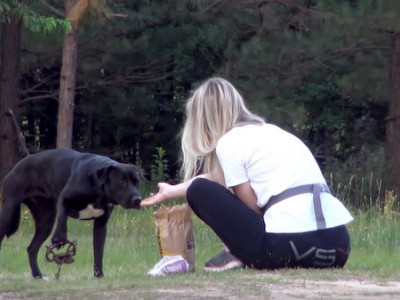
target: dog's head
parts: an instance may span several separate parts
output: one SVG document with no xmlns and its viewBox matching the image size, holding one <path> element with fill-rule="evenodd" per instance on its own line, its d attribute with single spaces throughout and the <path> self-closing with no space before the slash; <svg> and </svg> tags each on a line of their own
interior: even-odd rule
<svg viewBox="0 0 400 300">
<path fill-rule="evenodd" d="M 140 182 L 144 179 L 141 170 L 134 165 L 118 163 L 116 163 L 97 170 L 91 177 L 90 183 L 95 186 L 92 186 L 106 197 L 109 202 L 113 204 L 118 204 L 127 209 L 132 208 L 140 209 L 141 197 L 139 191 Z"/>
</svg>

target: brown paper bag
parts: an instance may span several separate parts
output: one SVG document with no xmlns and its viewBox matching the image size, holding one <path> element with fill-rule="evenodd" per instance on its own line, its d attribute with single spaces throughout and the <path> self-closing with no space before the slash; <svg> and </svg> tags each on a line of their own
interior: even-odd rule
<svg viewBox="0 0 400 300">
<path fill-rule="evenodd" d="M 170 207 L 163 205 L 161 205 L 160 209 L 154 213 L 157 237 L 161 258 L 165 256 L 171 256 L 180 255 L 185 259 L 186 259 L 189 265 L 189 271 L 194 271 L 195 267 L 195 249 L 190 206 L 186 203 L 185 204 L 177 205 Z"/>
</svg>

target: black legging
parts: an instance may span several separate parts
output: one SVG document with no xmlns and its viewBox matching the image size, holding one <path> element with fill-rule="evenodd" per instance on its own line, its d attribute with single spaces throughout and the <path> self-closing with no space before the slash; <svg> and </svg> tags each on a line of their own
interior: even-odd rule
<svg viewBox="0 0 400 300">
<path fill-rule="evenodd" d="M 332 228 L 300 233 L 271 233 L 265 232 L 265 224 L 262 215 L 258 214 L 248 207 L 239 199 L 220 184 L 201 178 L 194 180 L 187 190 L 187 200 L 194 213 L 214 231 L 230 250 L 233 255 L 242 261 L 245 265 L 259 269 L 269 269 L 289 267 L 319 268 L 334 267 L 343 267 L 347 260 L 350 249 L 350 239 L 345 225 Z"/>
</svg>

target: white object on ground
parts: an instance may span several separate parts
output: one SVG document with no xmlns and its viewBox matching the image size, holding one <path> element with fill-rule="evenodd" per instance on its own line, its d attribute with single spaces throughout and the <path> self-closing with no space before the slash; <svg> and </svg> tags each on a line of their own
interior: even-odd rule
<svg viewBox="0 0 400 300">
<path fill-rule="evenodd" d="M 187 272 L 189 269 L 189 265 L 187 261 L 181 256 L 179 255 L 175 255 L 177 256 L 164 256 L 153 268 L 148 271 L 148 275 L 153 276 L 163 276 L 173 274 L 177 274 Z"/>
</svg>

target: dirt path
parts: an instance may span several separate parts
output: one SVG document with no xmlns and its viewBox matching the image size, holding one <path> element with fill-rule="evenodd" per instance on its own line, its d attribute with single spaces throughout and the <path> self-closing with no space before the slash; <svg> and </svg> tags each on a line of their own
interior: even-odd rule
<svg viewBox="0 0 400 300">
<path fill-rule="evenodd" d="M 232 300 L 251 299 L 274 299 L 281 300 L 304 299 L 322 299 L 326 300 L 333 299 L 337 300 L 344 299 L 358 300 L 365 299 L 400 299 L 400 281 L 385 281 L 377 279 L 358 276 L 346 276 L 329 280 L 325 279 L 302 278 L 298 276 L 272 272 L 264 272 L 260 273 L 242 274 L 236 278 L 225 281 L 216 281 L 208 278 L 195 282 L 191 282 L 183 277 L 179 277 L 186 282 L 177 285 L 176 281 L 172 284 L 168 284 L 168 280 L 145 286 L 139 285 L 119 288 L 113 287 L 90 288 L 90 293 L 86 290 L 73 291 L 68 289 L 61 291 L 56 297 L 54 293 L 30 293 L 26 291 L 9 291 L 0 293 L 0 300 L 30 299 L 72 299 L 93 300 L 114 299 L 118 300 L 133 299 L 155 299 L 159 300 L 186 299 L 228 299 Z"/>
<path fill-rule="evenodd" d="M 326 281 L 305 280 L 294 282 L 290 282 L 290 289 L 287 285 L 275 284 L 270 284 L 269 289 L 271 293 L 270 299 L 351 299 L 400 299 L 400 282 L 392 282 L 378 283 L 365 280 L 360 280 L 350 279 L 352 280 Z"/>
<path fill-rule="evenodd" d="M 354 300 L 363 299 L 400 299 L 400 281 L 380 281 L 376 279 L 352 277 L 341 279 L 324 280 L 306 279 L 299 279 L 277 273 L 262 273 L 256 276 L 258 280 L 254 280 L 254 273 L 240 284 L 230 286 L 211 282 L 207 284 L 207 289 L 184 289 L 179 291 L 168 289 L 158 290 L 158 295 L 157 299 L 246 299 L 275 299 L 280 300 L 303 299 L 322 299 L 326 300 L 331 299 L 349 299 Z"/>
</svg>

